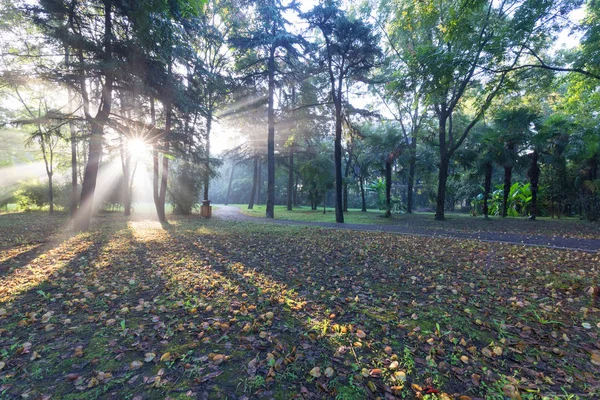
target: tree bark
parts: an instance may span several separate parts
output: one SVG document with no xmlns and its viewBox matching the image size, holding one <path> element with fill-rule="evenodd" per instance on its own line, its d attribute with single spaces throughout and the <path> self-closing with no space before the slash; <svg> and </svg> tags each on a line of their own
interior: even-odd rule
<svg viewBox="0 0 600 400">
<path fill-rule="evenodd" d="M 385 188 L 386 204 L 386 208 L 385 217 L 391 217 L 391 197 L 392 175 L 392 166 L 393 160 L 389 156 L 385 164 Z"/>
<path fill-rule="evenodd" d="M 71 157 L 71 190 L 69 208 L 70 218 L 74 220 L 77 210 L 77 200 L 78 196 L 77 189 L 77 144 L 75 126 L 71 115 L 70 114 L 69 122 Z M 68 102 L 68 112 L 71 113 L 73 112 L 71 88 L 69 86 L 67 90 Z M 70 64 L 70 54 L 69 47 L 65 46 L 65 65 L 68 70 Z"/>
<path fill-rule="evenodd" d="M 232 163 L 232 165 L 230 175 L 227 192 L 225 200 L 225 205 L 227 205 L 229 200 L 232 184 L 234 174 L 235 164 L 236 163 Z"/>
<path fill-rule="evenodd" d="M 344 212 L 348 212 L 348 196 L 349 192 L 348 185 L 348 179 L 350 168 L 351 158 L 351 154 L 350 154 L 347 161 L 346 160 L 344 171 L 343 192 L 343 210 Z"/>
<path fill-rule="evenodd" d="M 253 161 L 253 177 L 251 193 L 249 200 L 248 209 L 253 209 L 253 207 L 256 195 L 256 189 L 258 185 L 258 156 L 254 156 Z"/>
<path fill-rule="evenodd" d="M 204 188 L 204 201 L 208 200 L 209 189 L 210 173 L 210 138 L 212 123 L 212 110 L 208 110 L 206 121 L 206 136 L 205 134 L 206 142 L 206 160 L 205 167 Z"/>
<path fill-rule="evenodd" d="M 367 210 L 366 205 L 366 201 L 364 185 L 364 181 L 363 177 L 359 177 L 359 181 L 361 194 L 362 206 L 361 212 L 366 212 Z"/>
<path fill-rule="evenodd" d="M 508 199 L 511 185 L 512 173 L 512 166 L 504 166 L 504 180 L 503 197 L 502 212 L 501 216 L 506 217 L 508 213 Z"/>
<path fill-rule="evenodd" d="M 483 209 L 482 209 L 485 219 L 489 219 L 489 211 L 488 202 L 489 196 L 491 189 L 491 183 L 493 172 L 493 163 L 489 162 L 485 164 L 484 190 L 483 205 Z"/>
<path fill-rule="evenodd" d="M 267 191 L 266 214 L 266 218 L 274 219 L 275 169 L 275 158 L 274 149 L 275 145 L 274 140 L 275 132 L 274 109 L 275 70 L 275 46 L 272 44 L 270 51 L 268 63 L 268 132 L 267 155 Z"/>
<path fill-rule="evenodd" d="M 289 165 L 288 178 L 287 201 L 287 210 L 292 212 L 293 207 L 293 203 L 294 181 L 294 145 L 292 142 L 289 147 Z"/>
<path fill-rule="evenodd" d="M 534 150 L 530 157 L 532 157 L 531 164 L 528 174 L 530 180 L 532 197 L 531 204 L 531 210 L 530 219 L 535 220 L 537 216 L 537 200 L 539 179 L 540 173 L 540 169 L 538 164 L 539 158 L 539 154 L 537 150 Z"/>
<path fill-rule="evenodd" d="M 335 178 L 335 205 L 336 223 L 344 223 L 343 206 L 342 196 L 343 192 L 342 167 L 342 147 L 341 143 L 342 131 L 342 110 L 341 97 L 338 97 L 335 106 L 335 129 L 334 152 Z"/>
<path fill-rule="evenodd" d="M 262 198 L 262 175 L 263 177 L 262 170 L 262 161 L 260 157 L 258 157 L 257 164 L 257 169 L 256 190 L 256 196 L 255 203 L 257 204 L 261 204 L 263 199 Z"/>
<path fill-rule="evenodd" d="M 438 178 L 438 189 L 436 199 L 436 208 L 435 219 L 441 221 L 445 220 L 445 201 L 446 189 L 449 165 L 449 157 L 446 139 L 446 127 L 447 115 L 445 113 L 438 115 L 438 133 L 440 152 L 440 156 Z"/>
<path fill-rule="evenodd" d="M 103 130 L 104 124 L 94 121 L 92 124 L 91 134 L 88 146 L 88 156 L 83 179 L 80 204 L 75 226 L 77 231 L 86 231 L 89 227 L 92 214 L 94 196 L 102 150 Z"/>
<path fill-rule="evenodd" d="M 87 92 L 87 88 L 84 75 L 80 75 L 81 88 L 84 105 L 84 111 L 86 118 L 91 124 L 91 133 L 88 146 L 88 157 L 85 170 L 80 201 L 80 206 L 74 226 L 76 230 L 84 231 L 88 229 L 91 221 L 93 207 L 93 203 L 99 167 L 102 151 L 103 129 L 109 118 L 112 104 L 112 94 L 114 78 L 110 71 L 104 71 L 105 79 L 101 97 L 100 107 L 95 118 L 92 118 L 89 113 L 89 101 Z M 112 56 L 112 0 L 103 0 L 104 10 L 104 52 L 102 56 L 103 60 L 108 63 Z M 84 58 L 80 52 L 80 59 Z"/>
<path fill-rule="evenodd" d="M 413 209 L 413 201 L 414 183 L 415 179 L 416 161 L 416 156 L 412 152 L 413 150 L 411 149 L 411 155 L 409 163 L 409 170 L 407 186 L 407 213 L 412 213 Z"/>
</svg>

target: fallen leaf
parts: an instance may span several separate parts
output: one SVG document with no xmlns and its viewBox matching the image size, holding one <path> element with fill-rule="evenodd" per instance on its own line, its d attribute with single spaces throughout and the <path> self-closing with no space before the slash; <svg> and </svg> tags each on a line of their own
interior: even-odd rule
<svg viewBox="0 0 600 400">
<path fill-rule="evenodd" d="M 132 361 L 129 366 L 130 370 L 135 370 L 140 368 L 143 364 L 141 361 L 135 360 L 136 361 Z"/>
<path fill-rule="evenodd" d="M 151 353 L 145 353 L 144 361 L 146 362 L 150 362 L 157 356 L 155 355 L 157 354 L 149 352 Z"/>
<path fill-rule="evenodd" d="M 327 367 L 324 373 L 326 377 L 330 378 L 331 377 L 334 375 L 334 369 L 331 367 Z"/>
<path fill-rule="evenodd" d="M 309 373 L 309 374 L 315 378 L 319 378 L 321 375 L 320 367 L 313 367 Z"/>
<path fill-rule="evenodd" d="M 363 331 L 359 329 L 356 332 L 356 336 L 361 339 L 365 338 L 366 337 L 366 333 Z"/>
</svg>

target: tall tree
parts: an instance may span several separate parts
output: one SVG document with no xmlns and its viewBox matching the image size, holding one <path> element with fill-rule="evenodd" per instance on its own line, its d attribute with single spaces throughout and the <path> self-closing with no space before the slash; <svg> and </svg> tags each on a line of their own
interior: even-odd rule
<svg viewBox="0 0 600 400">
<path fill-rule="evenodd" d="M 275 105 L 274 101 L 276 84 L 276 77 L 278 70 L 278 61 L 298 57 L 300 51 L 294 46 L 305 42 L 300 36 L 292 34 L 287 30 L 289 23 L 284 16 L 285 12 L 297 10 L 297 5 L 295 1 L 285 3 L 281 0 L 261 0 L 252 2 L 254 9 L 254 18 L 250 19 L 246 27 L 240 27 L 235 35 L 231 39 L 231 43 L 246 55 L 250 55 L 245 62 L 245 67 L 255 67 L 260 64 L 264 67 L 258 73 L 267 79 L 267 98 L 268 102 L 267 111 L 268 124 L 267 137 L 267 191 L 266 218 L 274 218 L 275 184 Z"/>
<path fill-rule="evenodd" d="M 329 0 L 316 6 L 304 16 L 312 26 L 320 30 L 324 42 L 319 51 L 319 56 L 324 64 L 329 80 L 331 101 L 334 105 L 335 132 L 334 145 L 335 189 L 335 202 L 336 222 L 344 223 L 343 206 L 342 141 L 342 127 L 344 116 L 344 88 L 348 81 L 354 79 L 364 80 L 365 76 L 374 65 L 380 54 L 380 50 L 377 45 L 379 39 L 373 32 L 370 26 L 362 21 L 349 18 L 340 8 L 338 2 Z"/>
<path fill-rule="evenodd" d="M 436 219 L 443 220 L 448 173 L 451 159 L 489 107 L 492 101 L 508 82 L 510 72 L 518 68 L 525 53 L 532 49 L 542 48 L 548 44 L 547 38 L 557 26 L 560 17 L 573 7 L 573 2 L 546 2 L 511 0 L 499 2 L 484 0 L 473 1 L 459 0 L 444 2 L 427 0 L 418 2 L 400 2 L 395 11 L 393 23 L 406 33 L 407 41 L 397 44 L 408 57 L 413 57 L 427 78 L 425 88 L 428 95 L 428 102 L 434 111 L 437 121 L 437 138 L 439 149 L 438 185 L 436 203 Z M 452 124 L 455 113 L 462 109 L 467 110 L 471 120 L 462 126 Z"/>
</svg>

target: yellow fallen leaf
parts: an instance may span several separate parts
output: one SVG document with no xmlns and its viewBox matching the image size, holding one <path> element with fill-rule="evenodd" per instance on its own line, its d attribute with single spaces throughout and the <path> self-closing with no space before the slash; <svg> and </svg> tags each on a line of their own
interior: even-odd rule
<svg viewBox="0 0 600 400">
<path fill-rule="evenodd" d="M 135 360 L 136 361 L 132 361 L 129 366 L 130 368 L 130 370 L 135 370 L 140 368 L 143 364 L 141 361 Z"/>
<path fill-rule="evenodd" d="M 308 373 L 315 378 L 319 378 L 321 375 L 320 367 L 315 367 Z"/>
<path fill-rule="evenodd" d="M 593 351 L 591 356 L 591 360 L 592 364 L 594 364 L 598 366 L 600 366 L 600 351 Z"/>
<path fill-rule="evenodd" d="M 493 351 L 495 355 L 500 356 L 503 354 L 503 350 L 502 347 L 501 347 L 498 346 L 494 347 Z"/>
<path fill-rule="evenodd" d="M 171 358 L 171 353 L 169 352 L 167 352 L 163 354 L 160 359 L 161 362 L 169 361 Z"/>
<path fill-rule="evenodd" d="M 326 377 L 330 378 L 331 377 L 334 375 L 334 371 L 332 367 L 327 367 L 324 373 Z"/>
<path fill-rule="evenodd" d="M 268 312 L 265 314 L 265 318 L 268 320 L 272 319 L 274 317 L 274 313 L 272 312 Z"/>
<path fill-rule="evenodd" d="M 5 366 L 6 365 L 5 362 L 0 361 L 0 370 L 2 370 Z"/>
<path fill-rule="evenodd" d="M 467 364 L 469 362 L 469 358 L 466 356 L 464 355 L 460 357 L 460 359 L 463 363 Z"/>
<path fill-rule="evenodd" d="M 156 354 L 154 353 L 145 353 L 144 361 L 147 362 L 151 362 L 156 356 Z"/>
<path fill-rule="evenodd" d="M 366 333 L 360 329 L 356 331 L 356 336 L 361 339 L 366 337 Z"/>
<path fill-rule="evenodd" d="M 222 363 L 225 359 L 225 356 L 221 354 L 215 354 L 212 359 L 212 361 L 214 364 L 218 364 Z"/>
<path fill-rule="evenodd" d="M 388 368 L 391 370 L 393 370 L 397 369 L 399 365 L 398 361 L 392 361 L 389 366 Z"/>
<path fill-rule="evenodd" d="M 369 388 L 371 391 L 371 392 L 375 393 L 377 390 L 377 388 L 375 384 L 371 381 L 370 380 L 367 384 Z"/>
</svg>

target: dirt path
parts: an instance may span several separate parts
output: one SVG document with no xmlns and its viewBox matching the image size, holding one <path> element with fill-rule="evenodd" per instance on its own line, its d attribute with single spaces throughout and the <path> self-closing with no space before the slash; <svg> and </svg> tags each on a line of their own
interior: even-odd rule
<svg viewBox="0 0 600 400">
<path fill-rule="evenodd" d="M 366 231 L 377 231 L 407 235 L 477 240 L 491 242 L 543 247 L 570 250 L 582 251 L 591 253 L 600 252 L 600 240 L 596 239 L 567 238 L 554 236 L 532 235 L 524 235 L 513 233 L 489 232 L 462 232 L 450 230 L 430 229 L 389 225 L 345 224 L 322 222 L 314 222 L 258 218 L 247 216 L 241 213 L 237 207 L 220 205 L 213 213 L 215 217 L 225 220 L 233 221 L 276 224 L 281 225 L 317 226 L 327 228 Z"/>
</svg>

